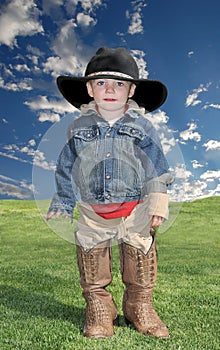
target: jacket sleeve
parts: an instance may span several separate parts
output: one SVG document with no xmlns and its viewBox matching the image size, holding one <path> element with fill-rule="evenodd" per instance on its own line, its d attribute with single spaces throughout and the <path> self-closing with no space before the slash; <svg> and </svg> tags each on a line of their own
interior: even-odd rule
<svg viewBox="0 0 220 350">
<path fill-rule="evenodd" d="M 155 192 L 167 193 L 167 187 L 173 183 L 174 181 L 174 177 L 168 172 L 166 172 L 161 175 L 150 179 L 150 180 L 147 181 L 146 187 L 147 189 L 147 193 L 157 193 Z"/>
<path fill-rule="evenodd" d="M 146 172 L 146 177 L 145 192 L 147 196 L 149 215 L 156 215 L 168 219 L 169 211 L 169 198 L 167 192 L 167 187 L 174 182 L 174 178 L 169 171 L 169 167 L 163 151 L 159 137 L 154 127 L 153 128 L 152 124 L 148 131 L 147 137 L 142 144 L 142 149 L 147 157 L 145 158 L 146 162 L 145 166 Z"/>
<path fill-rule="evenodd" d="M 172 175 L 168 173 L 165 173 L 160 176 L 156 178 L 154 178 L 148 181 L 147 186 L 147 193 L 148 193 L 147 197 L 149 214 L 150 216 L 154 216 L 154 215 L 162 217 L 167 220 L 169 215 L 169 197 L 167 193 L 167 187 L 173 183 L 174 179 Z"/>
<path fill-rule="evenodd" d="M 174 182 L 174 178 L 169 171 L 168 163 L 164 154 L 160 140 L 157 132 L 150 122 L 147 129 L 147 133 L 146 137 L 142 140 L 141 145 L 141 149 L 144 155 L 142 159 L 143 166 L 145 170 L 145 180 L 146 178 L 145 187 L 145 192 L 146 194 L 158 192 L 167 193 L 167 187 Z"/>
<path fill-rule="evenodd" d="M 69 140 L 65 145 L 62 150 L 59 156 L 57 163 L 55 174 L 56 185 L 57 191 L 54 196 L 51 202 L 48 212 L 62 213 L 68 216 L 72 217 L 74 208 L 76 203 L 76 199 L 75 195 L 73 191 L 72 182 L 72 170 L 75 159 L 76 158 L 74 150 L 73 141 Z"/>
<path fill-rule="evenodd" d="M 167 193 L 155 193 L 151 192 L 147 197 L 148 209 L 148 214 L 151 216 L 158 216 L 163 218 L 167 220 L 169 216 L 169 198 Z"/>
</svg>

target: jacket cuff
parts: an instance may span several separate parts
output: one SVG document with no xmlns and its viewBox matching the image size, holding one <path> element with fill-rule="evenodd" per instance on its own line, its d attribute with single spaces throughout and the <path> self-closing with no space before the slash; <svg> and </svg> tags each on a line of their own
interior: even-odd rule
<svg viewBox="0 0 220 350">
<path fill-rule="evenodd" d="M 50 206 L 48 210 L 48 213 L 52 212 L 57 213 L 59 212 L 60 213 L 68 216 L 72 218 L 73 218 L 73 206 L 70 204 L 63 201 L 62 200 L 58 195 L 57 193 L 56 193 L 53 198 L 51 202 Z"/>
<path fill-rule="evenodd" d="M 152 179 L 147 182 L 147 193 L 155 192 L 166 193 L 167 191 L 167 186 L 171 185 L 174 181 L 174 177 L 169 173 L 165 173 L 160 176 Z"/>
<path fill-rule="evenodd" d="M 151 193 L 147 196 L 148 206 L 148 211 L 150 216 L 158 216 L 168 219 L 169 214 L 169 210 L 168 206 L 169 202 L 169 198 L 167 194 L 165 193 Z"/>
</svg>

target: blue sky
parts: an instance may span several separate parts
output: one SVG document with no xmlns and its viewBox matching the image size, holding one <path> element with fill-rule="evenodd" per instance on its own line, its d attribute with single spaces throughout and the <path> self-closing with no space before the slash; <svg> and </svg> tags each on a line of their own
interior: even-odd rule
<svg viewBox="0 0 220 350">
<path fill-rule="evenodd" d="M 102 46 L 117 47 L 122 46 L 128 49 L 136 58 L 142 77 L 161 80 L 167 85 L 169 93 L 168 99 L 160 109 L 148 115 L 160 133 L 163 146 L 176 181 L 170 193 L 173 200 L 183 201 L 220 194 L 220 75 L 219 71 L 220 53 L 220 29 L 219 24 L 220 2 L 216 0 L 205 1 L 193 0 L 180 1 L 172 0 L 126 1 L 88 0 L 84 1 L 70 0 L 21 0 L 1 1 L 0 24 L 0 107 L 0 199 L 31 199 L 34 192 L 36 197 L 49 198 L 54 190 L 54 168 L 57 156 L 65 139 L 65 130 L 77 111 L 62 98 L 56 86 L 56 77 L 61 74 L 74 75 L 82 75 L 88 61 L 98 48 Z"/>
</svg>

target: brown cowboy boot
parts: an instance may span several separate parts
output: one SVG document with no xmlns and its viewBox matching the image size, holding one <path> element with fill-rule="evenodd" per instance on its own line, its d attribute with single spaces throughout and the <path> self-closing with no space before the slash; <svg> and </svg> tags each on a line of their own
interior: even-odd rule
<svg viewBox="0 0 220 350">
<path fill-rule="evenodd" d="M 152 294 L 157 272 L 156 250 L 155 245 L 155 236 L 150 249 L 146 255 L 140 250 L 123 242 L 120 246 L 121 268 L 123 282 L 125 283 L 126 287 L 123 299 L 123 310 L 127 325 L 128 324 L 133 324 L 137 331 L 146 335 L 150 335 L 161 338 L 168 338 L 170 337 L 168 329 L 160 319 L 153 307 L 152 302 Z"/>
<path fill-rule="evenodd" d="M 87 303 L 86 312 L 86 319 L 83 331 L 83 335 L 87 337 L 99 338 L 110 337 L 114 334 L 113 325 L 117 323 L 117 310 L 113 300 L 111 294 L 104 289 L 112 282 L 111 267 L 111 257 L 110 252 L 111 248 L 103 245 L 100 245 L 86 252 L 81 247 L 77 246 L 78 263 L 80 274 L 80 283 L 83 290 L 83 295 Z"/>
</svg>

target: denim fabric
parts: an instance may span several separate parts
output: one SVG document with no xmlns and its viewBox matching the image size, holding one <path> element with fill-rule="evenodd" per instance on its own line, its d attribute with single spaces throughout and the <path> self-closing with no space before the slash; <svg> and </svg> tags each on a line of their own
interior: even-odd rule
<svg viewBox="0 0 220 350">
<path fill-rule="evenodd" d="M 86 113 L 81 114 L 70 126 L 68 132 L 68 139 L 59 157 L 55 174 L 57 187 L 57 191 L 51 203 L 49 211 L 59 211 L 71 215 L 77 200 L 81 200 L 87 203 L 101 204 L 110 203 L 119 203 L 133 201 L 141 199 L 150 192 L 159 192 L 166 193 L 167 187 L 172 181 L 168 171 L 168 165 L 162 150 L 159 138 L 156 131 L 148 119 L 137 111 L 129 109 L 120 119 L 111 126 L 92 109 L 88 109 Z"/>
</svg>

